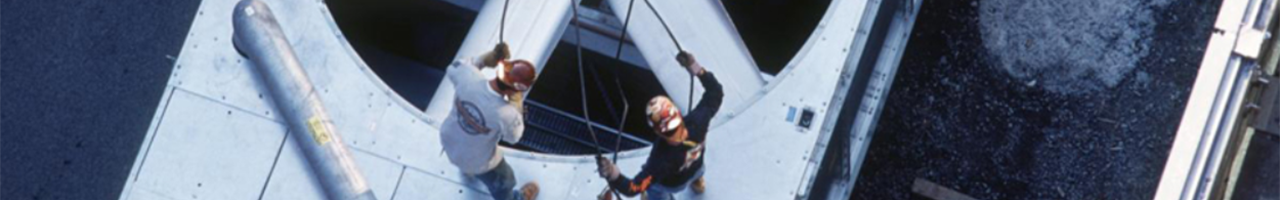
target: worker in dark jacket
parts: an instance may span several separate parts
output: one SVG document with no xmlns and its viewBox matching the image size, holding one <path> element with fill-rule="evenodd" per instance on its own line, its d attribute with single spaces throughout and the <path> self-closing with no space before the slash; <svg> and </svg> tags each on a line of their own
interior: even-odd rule
<svg viewBox="0 0 1280 200">
<path fill-rule="evenodd" d="M 678 62 L 702 82 L 705 90 L 702 98 L 695 108 L 687 116 L 681 116 L 679 111 L 667 96 L 659 96 L 652 98 L 646 109 L 650 126 L 662 140 L 654 143 L 648 158 L 641 170 L 633 179 L 621 175 L 613 162 L 601 157 L 597 157 L 601 176 L 607 179 L 610 186 L 627 197 L 646 192 L 648 198 L 654 200 L 672 199 L 674 194 L 691 185 L 695 193 L 700 193 L 704 190 L 703 171 L 703 157 L 705 150 L 704 142 L 706 138 L 709 124 L 712 118 L 718 111 L 722 101 L 723 93 L 721 86 L 712 73 L 708 72 L 696 62 L 692 55 L 682 51 L 677 57 Z"/>
</svg>

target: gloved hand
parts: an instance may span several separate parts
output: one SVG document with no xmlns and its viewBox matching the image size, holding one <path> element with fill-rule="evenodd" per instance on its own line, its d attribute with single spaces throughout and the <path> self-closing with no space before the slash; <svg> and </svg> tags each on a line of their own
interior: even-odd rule
<svg viewBox="0 0 1280 200">
<path fill-rule="evenodd" d="M 500 42 L 500 43 L 496 45 L 492 51 L 487 52 L 482 55 L 475 58 L 475 62 L 479 62 L 481 65 L 476 67 L 484 68 L 485 67 L 492 67 L 496 66 L 503 61 L 508 59 L 511 55 L 508 45 L 504 42 Z"/>
<path fill-rule="evenodd" d="M 601 177 L 606 179 L 610 181 L 617 179 L 620 175 L 618 170 L 612 161 L 608 160 L 608 159 L 598 155 L 596 157 L 598 168 L 599 173 Z"/>
<path fill-rule="evenodd" d="M 704 71 L 703 67 L 698 64 L 696 60 L 691 53 L 686 52 L 682 51 L 677 54 L 676 58 L 679 64 L 684 67 L 692 74 L 697 75 L 701 75 Z"/>
<path fill-rule="evenodd" d="M 504 42 L 500 42 L 500 43 L 496 45 L 493 51 L 494 52 L 494 56 L 496 60 L 508 60 L 511 54 L 510 52 L 509 45 L 508 44 Z"/>
</svg>

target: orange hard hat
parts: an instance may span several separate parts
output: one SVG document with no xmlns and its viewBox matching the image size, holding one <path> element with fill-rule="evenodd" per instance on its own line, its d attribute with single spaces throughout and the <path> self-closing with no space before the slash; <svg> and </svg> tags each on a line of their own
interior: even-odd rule
<svg viewBox="0 0 1280 200">
<path fill-rule="evenodd" d="M 646 112 L 649 124 L 656 132 L 663 134 L 667 133 L 681 126 L 683 120 L 679 110 L 668 97 L 660 95 L 651 99 L 647 107 Z"/>
<path fill-rule="evenodd" d="M 501 61 L 502 67 L 500 67 L 503 71 L 498 73 L 499 80 L 519 91 L 527 91 L 536 80 L 536 70 L 533 64 L 526 60 L 516 60 L 512 61 Z"/>
</svg>

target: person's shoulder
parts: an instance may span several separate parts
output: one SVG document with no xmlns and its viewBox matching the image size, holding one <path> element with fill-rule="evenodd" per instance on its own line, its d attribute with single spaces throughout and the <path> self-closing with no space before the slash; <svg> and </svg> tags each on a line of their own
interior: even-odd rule
<svg viewBox="0 0 1280 200">
<path fill-rule="evenodd" d="M 446 76 L 452 79 L 452 78 L 457 77 L 461 70 L 465 64 L 460 60 L 454 60 L 446 69 Z"/>
<path fill-rule="evenodd" d="M 476 71 L 478 71 L 478 67 L 476 67 L 480 64 L 472 60 L 472 58 L 457 58 L 459 59 L 455 59 L 450 65 L 449 68 L 454 69 L 468 69 Z"/>
<path fill-rule="evenodd" d="M 473 66 L 477 64 L 472 60 L 475 58 L 467 57 L 461 57 L 463 58 L 458 58 L 454 59 L 450 66 L 452 67 L 469 66 Z"/>
<path fill-rule="evenodd" d="M 474 79 L 478 79 L 480 73 L 478 68 L 474 65 L 475 64 L 464 60 L 457 60 L 451 65 L 447 71 L 447 76 L 448 76 L 455 81 L 455 85 L 459 81 Z"/>
<path fill-rule="evenodd" d="M 506 117 L 517 118 L 522 118 L 523 116 L 519 109 L 514 105 L 512 105 L 509 103 L 505 101 L 499 101 L 497 107 L 498 111 L 504 116 Z"/>
</svg>

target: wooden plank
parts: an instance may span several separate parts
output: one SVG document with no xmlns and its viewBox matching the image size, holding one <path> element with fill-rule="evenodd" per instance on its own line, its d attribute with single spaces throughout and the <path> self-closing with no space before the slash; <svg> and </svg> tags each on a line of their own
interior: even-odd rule
<svg viewBox="0 0 1280 200">
<path fill-rule="evenodd" d="M 946 187 L 921 178 L 915 178 L 912 188 L 912 192 L 931 199 L 940 200 L 975 200 L 975 198 Z"/>
</svg>

